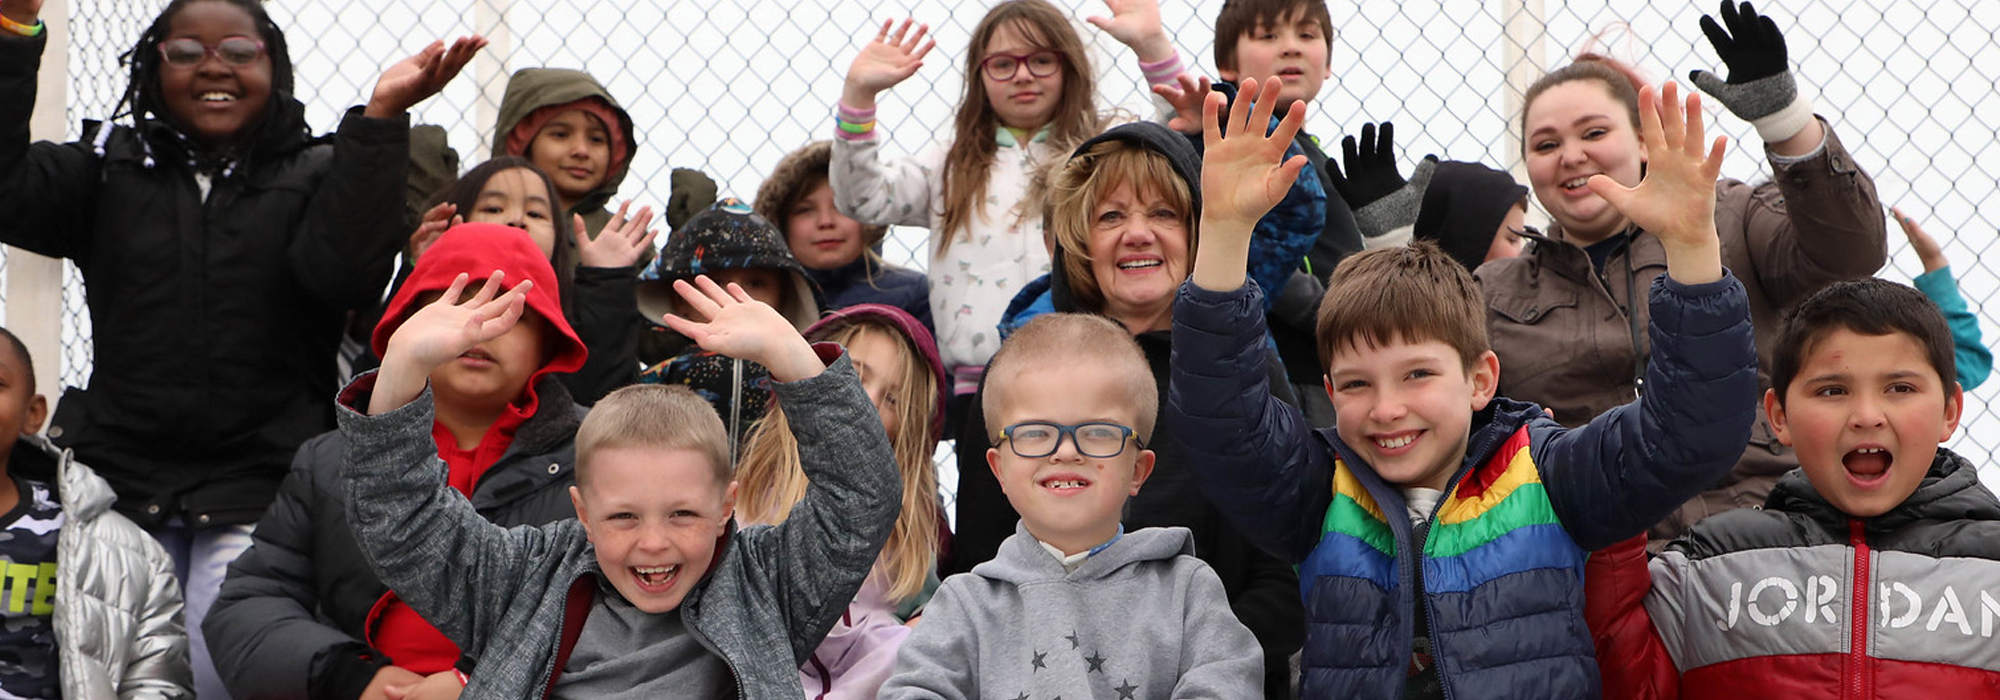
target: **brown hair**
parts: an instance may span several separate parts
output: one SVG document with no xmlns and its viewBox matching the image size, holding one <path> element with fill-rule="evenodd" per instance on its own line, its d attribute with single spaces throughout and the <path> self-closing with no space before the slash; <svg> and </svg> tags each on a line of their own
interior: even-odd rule
<svg viewBox="0 0 2000 700">
<path fill-rule="evenodd" d="M 1880 336 L 1901 332 L 1917 343 L 1948 393 L 1957 378 L 1954 342 L 1948 325 L 1937 305 L 1915 288 L 1873 277 L 1832 283 L 1799 304 L 1786 317 L 1777 338 L 1772 361 L 1772 386 L 1781 406 L 1785 405 L 1788 388 L 1817 344 L 1837 329 L 1846 329 L 1859 335 Z"/>
<path fill-rule="evenodd" d="M 791 214 L 798 204 L 819 187 L 829 182 L 832 143 L 829 139 L 811 143 L 785 156 L 758 188 L 753 209 L 778 229 L 789 243 Z M 888 229 L 886 225 L 860 224 L 864 244 L 862 255 L 868 262 L 868 278 L 872 280 L 878 271 L 888 265 L 873 248 L 884 240 Z"/>
<path fill-rule="evenodd" d="M 1527 114 L 1534 102 L 1546 91 L 1561 84 L 1581 80 L 1594 80 L 1604 84 L 1613 98 L 1625 106 L 1631 126 L 1636 131 L 1640 125 L 1638 91 L 1645 83 L 1632 67 L 1611 57 L 1594 53 L 1583 53 L 1568 65 L 1550 72 L 1535 81 L 1525 92 L 1520 124 L 1524 150 L 1528 147 L 1527 132 Z"/>
<path fill-rule="evenodd" d="M 685 449 L 700 452 L 709 459 L 718 486 L 726 486 L 732 478 L 728 435 L 715 409 L 706 401 L 685 386 L 640 384 L 620 388 L 599 401 L 588 413 L 577 430 L 575 441 L 577 482 L 580 486 L 587 483 L 590 463 L 599 449 L 642 447 L 664 450 Z"/>
<path fill-rule="evenodd" d="M 843 317 L 846 322 L 816 330 L 812 339 L 850 345 L 859 336 L 873 334 L 895 339 L 899 350 L 900 388 L 896 396 L 885 398 L 895 401 L 899 428 L 890 438 L 902 482 L 902 503 L 893 531 L 881 551 L 874 574 L 884 577 L 890 599 L 904 600 L 920 593 L 930 572 L 938 546 L 938 484 L 932 459 L 937 446 L 931 427 L 938 404 L 937 376 L 927 367 L 913 341 L 878 316 L 859 315 Z M 776 524 L 786 520 L 794 506 L 804 498 L 808 481 L 800 462 L 799 446 L 780 403 L 773 402 L 768 413 L 749 436 L 739 467 L 738 513 L 745 523 Z"/>
<path fill-rule="evenodd" d="M 1001 27 L 1012 27 L 1031 45 L 1062 54 L 1063 86 L 1045 144 L 1051 153 L 1068 153 L 1100 130 L 1100 117 L 1094 108 L 1095 82 L 1088 51 L 1064 12 L 1045 0 L 1006 0 L 990 9 L 975 28 L 964 61 L 964 90 L 955 121 L 954 138 L 943 163 L 944 218 L 934 234 L 939 237 L 935 255 L 940 259 L 959 236 L 970 236 L 970 222 L 988 213 L 984 204 L 992 168 L 998 151 L 995 134 L 1000 125 L 991 107 L 980 70 L 989 43 Z M 1006 215 L 1024 221 L 1029 214 L 1039 214 L 1038 203 L 1046 200 L 1049 179 L 1045 168 L 1030 168 L 1034 175 L 1020 204 Z"/>
<path fill-rule="evenodd" d="M 1188 237 L 1188 257 L 1191 262 L 1196 252 L 1196 220 L 1189 186 L 1164 156 L 1132 142 L 1113 139 L 1094 144 L 1086 151 L 1070 158 L 1050 181 L 1048 230 L 1063 255 L 1062 264 L 1072 296 L 1082 308 L 1101 312 L 1104 300 L 1101 286 L 1092 269 L 1089 251 L 1096 205 L 1121 185 L 1131 185 L 1138 194 L 1157 194 L 1178 210 Z"/>
<path fill-rule="evenodd" d="M 1333 273 L 1317 318 L 1316 337 L 1322 365 L 1331 373 L 1331 359 L 1337 348 L 1381 347 L 1396 339 L 1408 343 L 1436 340 L 1455 349 L 1467 369 L 1490 348 L 1485 317 L 1485 306 L 1473 275 L 1432 242 L 1420 241 L 1407 245 L 1367 251 L 1342 260 Z"/>
<path fill-rule="evenodd" d="M 1157 418 L 1160 400 L 1151 367 L 1131 334 L 1115 322 L 1095 314 L 1055 313 L 1036 317 L 1009 335 L 987 367 L 981 400 L 988 435 L 995 443 L 1007 417 L 1003 409 L 1003 390 L 1022 374 L 1058 364 L 1092 366 L 1105 381 L 1120 383 L 1129 395 L 1135 418 L 1133 428 L 1141 440 L 1150 442 Z"/>
<path fill-rule="evenodd" d="M 1316 22 L 1321 28 L 1324 41 L 1330 53 L 1335 29 L 1332 24 L 1328 8 L 1324 0 L 1227 0 L 1216 17 L 1214 37 L 1214 57 L 1216 68 L 1223 70 L 1236 70 L 1236 46 L 1243 37 L 1261 27 L 1267 27 L 1295 14 L 1306 22 Z M 1261 79 L 1265 76 L 1248 76 Z"/>
</svg>

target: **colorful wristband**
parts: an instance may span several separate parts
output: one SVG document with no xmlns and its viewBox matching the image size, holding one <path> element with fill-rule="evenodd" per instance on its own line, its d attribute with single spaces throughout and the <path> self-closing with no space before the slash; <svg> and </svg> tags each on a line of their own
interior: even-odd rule
<svg viewBox="0 0 2000 700">
<path fill-rule="evenodd" d="M 1140 62 L 1140 67 L 1149 84 L 1170 84 L 1174 83 L 1178 75 L 1184 71 L 1181 59 L 1177 51 L 1166 59 L 1155 63 Z"/>
<path fill-rule="evenodd" d="M 46 24 L 38 19 L 31 25 L 23 24 L 10 20 L 4 16 L 0 16 L 0 29 L 4 29 L 9 32 L 22 37 L 38 37 L 44 30 Z"/>
<path fill-rule="evenodd" d="M 869 121 L 861 123 L 856 123 L 848 121 L 844 119 L 837 119 L 837 128 L 843 132 L 853 134 L 865 134 L 873 131 L 876 125 L 875 121 Z"/>
</svg>

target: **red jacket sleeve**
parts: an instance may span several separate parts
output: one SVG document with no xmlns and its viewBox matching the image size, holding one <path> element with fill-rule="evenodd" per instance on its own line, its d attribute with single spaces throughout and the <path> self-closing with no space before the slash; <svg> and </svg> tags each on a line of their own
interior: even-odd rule
<svg viewBox="0 0 2000 700">
<path fill-rule="evenodd" d="M 1606 700 L 1665 700 L 1679 697 L 1679 677 L 1677 668 L 1643 603 L 1652 586 L 1646 551 L 1646 537 L 1642 534 L 1590 554 L 1586 567 L 1586 620 L 1595 643 Z"/>
</svg>

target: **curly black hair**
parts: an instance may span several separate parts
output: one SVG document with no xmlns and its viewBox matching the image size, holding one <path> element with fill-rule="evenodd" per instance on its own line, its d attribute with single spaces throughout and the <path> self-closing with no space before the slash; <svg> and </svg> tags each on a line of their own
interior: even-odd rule
<svg viewBox="0 0 2000 700">
<path fill-rule="evenodd" d="M 284 33 L 271 19 L 259 0 L 173 0 L 141 35 L 134 47 L 120 56 L 120 63 L 130 68 L 129 83 L 115 110 L 113 119 L 131 115 L 135 124 L 149 117 L 167 117 L 167 112 L 160 91 L 160 44 L 167 36 L 173 17 L 188 6 L 203 2 L 221 2 L 238 8 L 251 15 L 272 65 L 272 99 L 267 110 L 275 108 L 280 99 L 293 95 L 293 70 Z"/>
</svg>

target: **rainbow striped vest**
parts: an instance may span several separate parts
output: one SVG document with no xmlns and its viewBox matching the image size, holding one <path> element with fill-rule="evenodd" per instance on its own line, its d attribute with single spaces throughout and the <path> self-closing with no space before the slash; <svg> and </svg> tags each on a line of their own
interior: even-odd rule
<svg viewBox="0 0 2000 700">
<path fill-rule="evenodd" d="M 1324 517 L 1320 542 L 1301 565 L 1301 585 L 1309 621 L 1304 663 L 1310 687 L 1335 689 L 1337 697 L 1399 698 L 1411 664 L 1417 604 L 1428 608 L 1434 658 L 1451 699 L 1598 697 L 1596 658 L 1583 618 L 1583 569 L 1587 555 L 1562 528 L 1542 481 L 1527 426 L 1516 429 L 1486 461 L 1460 472 L 1442 498 L 1419 555 L 1400 491 L 1338 449 L 1334 466 L 1333 499 Z M 1424 598 L 1416 601 L 1413 574 L 1421 569 Z"/>
</svg>

